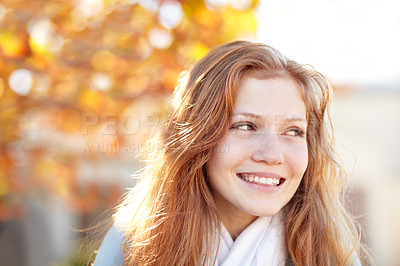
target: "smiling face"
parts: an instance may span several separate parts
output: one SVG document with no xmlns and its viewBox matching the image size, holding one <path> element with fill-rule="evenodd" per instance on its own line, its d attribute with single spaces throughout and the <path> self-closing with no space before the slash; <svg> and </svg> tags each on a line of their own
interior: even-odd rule
<svg viewBox="0 0 400 266">
<path fill-rule="evenodd" d="M 215 201 L 223 223 L 231 233 L 235 231 L 239 233 L 258 216 L 273 216 L 283 208 L 293 196 L 299 186 L 308 163 L 308 153 L 306 137 L 307 124 L 306 115 L 306 107 L 301 95 L 299 85 L 290 78 L 286 77 L 279 77 L 268 79 L 259 79 L 250 75 L 242 79 L 239 86 L 229 129 L 217 145 L 210 160 L 206 165 L 207 172 L 210 184 L 214 193 Z"/>
</svg>

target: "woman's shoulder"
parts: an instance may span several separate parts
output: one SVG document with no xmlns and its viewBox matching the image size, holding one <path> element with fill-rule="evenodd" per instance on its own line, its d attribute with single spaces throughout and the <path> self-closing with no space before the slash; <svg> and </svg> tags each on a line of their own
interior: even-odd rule
<svg viewBox="0 0 400 266">
<path fill-rule="evenodd" d="M 124 237 L 125 233 L 124 229 L 116 224 L 114 224 L 107 233 L 102 243 L 94 262 L 94 266 L 119 265 L 124 265 Z"/>
</svg>

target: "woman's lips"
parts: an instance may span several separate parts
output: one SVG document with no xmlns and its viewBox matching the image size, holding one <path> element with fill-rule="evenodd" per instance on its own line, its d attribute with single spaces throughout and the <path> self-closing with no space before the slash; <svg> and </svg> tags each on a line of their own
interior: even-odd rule
<svg viewBox="0 0 400 266">
<path fill-rule="evenodd" d="M 271 173 L 265 173 L 255 172 L 253 173 L 238 173 L 237 176 L 243 180 L 249 183 L 261 185 L 266 186 L 279 186 L 281 185 L 285 182 L 285 178 L 282 177 L 278 175 Z"/>
</svg>

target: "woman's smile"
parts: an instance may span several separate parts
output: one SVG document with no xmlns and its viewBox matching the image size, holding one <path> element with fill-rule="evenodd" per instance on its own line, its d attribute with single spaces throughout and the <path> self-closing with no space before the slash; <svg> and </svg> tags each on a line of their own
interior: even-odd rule
<svg viewBox="0 0 400 266">
<path fill-rule="evenodd" d="M 277 186 L 282 185 L 285 179 L 282 177 L 278 175 L 269 173 L 238 173 L 237 176 L 243 180 L 244 180 L 249 183 L 252 183 L 267 186 Z"/>
</svg>

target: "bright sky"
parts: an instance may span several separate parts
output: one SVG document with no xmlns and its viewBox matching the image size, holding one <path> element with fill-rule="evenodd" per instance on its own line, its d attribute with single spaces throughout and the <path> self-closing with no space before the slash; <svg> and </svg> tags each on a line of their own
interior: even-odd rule
<svg viewBox="0 0 400 266">
<path fill-rule="evenodd" d="M 270 45 L 279 50 L 290 58 L 302 63 L 308 63 L 312 65 L 318 70 L 325 74 L 333 81 L 337 83 L 351 83 L 371 85 L 396 85 L 400 88 L 400 0 L 282 0 L 278 1 L 272 0 L 262 0 L 258 12 L 259 27 L 257 35 L 259 41 Z"/>
</svg>

